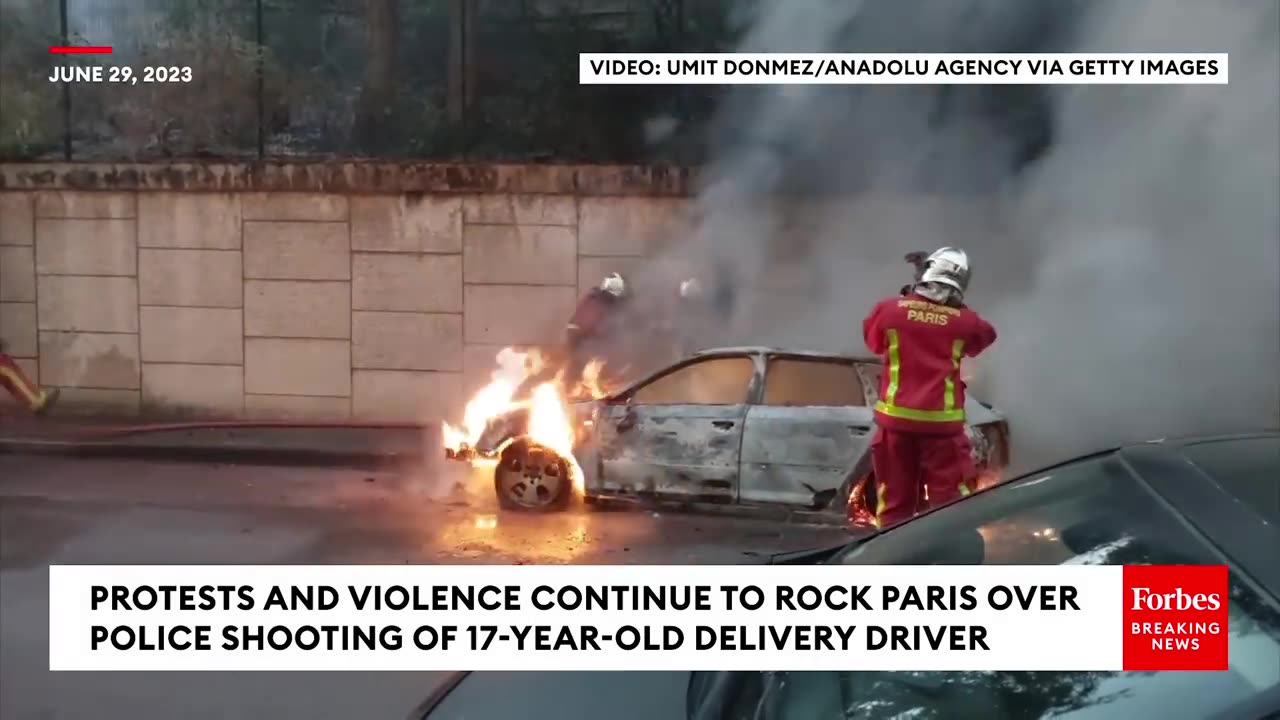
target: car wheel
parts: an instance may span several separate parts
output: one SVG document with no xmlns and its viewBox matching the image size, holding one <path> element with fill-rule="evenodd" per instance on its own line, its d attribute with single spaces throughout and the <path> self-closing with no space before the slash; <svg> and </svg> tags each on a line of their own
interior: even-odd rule
<svg viewBox="0 0 1280 720">
<path fill-rule="evenodd" d="M 495 492 L 501 509 L 528 512 L 552 512 L 562 510 L 568 506 L 572 493 L 572 481 L 569 462 L 554 451 L 525 438 L 509 444 L 503 451 L 494 472 Z"/>
</svg>

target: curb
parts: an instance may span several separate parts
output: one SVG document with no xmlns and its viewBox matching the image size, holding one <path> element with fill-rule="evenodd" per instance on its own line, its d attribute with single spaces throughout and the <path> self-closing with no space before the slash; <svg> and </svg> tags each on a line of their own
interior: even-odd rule
<svg viewBox="0 0 1280 720">
<path fill-rule="evenodd" d="M 592 503 L 596 512 L 605 513 L 616 512 L 620 513 L 649 512 L 660 514 L 714 516 L 736 519 L 760 520 L 789 525 L 801 525 L 817 527 L 841 527 L 847 524 L 842 514 L 820 510 L 804 510 L 778 506 L 724 504 L 699 502 L 683 503 L 645 499 L 604 497 Z"/>
<path fill-rule="evenodd" d="M 396 470 L 423 460 L 424 454 L 368 451 L 340 451 L 311 448 L 278 448 L 243 445 L 226 445 L 222 446 L 21 439 L 0 439 L 0 454 L 97 459 L 130 459 L 181 463 L 335 468 L 368 471 Z M 605 499 L 589 506 L 593 512 L 601 514 L 617 513 L 625 514 L 650 512 L 664 514 L 764 521 L 782 524 L 815 527 L 842 527 L 845 523 L 840 515 L 828 512 L 759 506 L 722 505 L 707 503 L 679 503 Z"/>
<path fill-rule="evenodd" d="M 117 422 L 95 426 L 65 427 L 63 431 L 51 434 L 11 435 L 0 430 L 0 453 L 107 459 L 132 459 L 203 463 L 277 465 L 311 467 L 343 467 L 357 469 L 384 469 L 423 460 L 423 449 L 391 451 L 374 449 L 376 442 L 356 444 L 342 443 L 335 447 L 315 439 L 278 443 L 266 442 L 252 437 L 225 437 L 218 433 L 261 430 L 274 431 L 388 431 L 421 433 L 432 428 L 435 424 L 415 422 L 243 420 L 211 420 L 138 423 Z M 202 439 L 173 435 L 187 432 L 216 433 Z"/>
<path fill-rule="evenodd" d="M 399 466 L 422 459 L 421 453 L 402 453 L 374 451 L 328 450 L 316 448 L 287 448 L 246 445 L 221 445 L 217 446 L 167 443 L 147 443 L 21 439 L 0 439 L 0 454 L 31 455 L 103 459 L 135 459 L 198 463 L 273 465 L 315 467 L 339 467 L 357 469 L 382 469 Z"/>
</svg>

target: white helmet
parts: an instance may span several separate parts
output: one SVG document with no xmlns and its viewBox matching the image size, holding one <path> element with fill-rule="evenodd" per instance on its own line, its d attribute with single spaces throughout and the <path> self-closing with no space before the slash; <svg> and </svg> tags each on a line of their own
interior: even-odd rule
<svg viewBox="0 0 1280 720">
<path fill-rule="evenodd" d="M 699 297 L 702 293 L 701 283 L 695 278 L 690 278 L 681 282 L 679 290 L 682 298 L 689 299 Z"/>
<path fill-rule="evenodd" d="M 939 283 L 950 287 L 961 293 L 966 292 L 970 277 L 970 268 L 967 254 L 961 249 L 949 247 L 944 247 L 931 254 L 925 261 L 925 268 L 918 281 L 923 284 L 932 283 Z"/>
<path fill-rule="evenodd" d="M 620 274 L 615 272 L 607 276 L 600 285 L 601 290 L 615 297 L 619 298 L 626 294 L 627 288 L 626 282 Z"/>
</svg>

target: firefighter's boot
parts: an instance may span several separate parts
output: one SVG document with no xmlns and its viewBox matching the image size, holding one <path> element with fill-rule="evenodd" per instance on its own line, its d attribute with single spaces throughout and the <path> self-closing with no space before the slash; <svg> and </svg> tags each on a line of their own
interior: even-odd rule
<svg viewBox="0 0 1280 720">
<path fill-rule="evenodd" d="M 42 415 L 47 413 L 55 406 L 60 395 L 60 389 L 56 388 L 52 388 L 47 390 L 42 389 L 39 393 L 39 398 L 35 404 L 31 408 L 32 412 L 37 415 Z"/>
<path fill-rule="evenodd" d="M 58 390 L 44 391 L 30 381 L 13 360 L 6 355 L 0 354 L 0 384 L 12 395 L 35 414 L 42 414 L 48 411 L 57 401 L 59 394 Z"/>
</svg>

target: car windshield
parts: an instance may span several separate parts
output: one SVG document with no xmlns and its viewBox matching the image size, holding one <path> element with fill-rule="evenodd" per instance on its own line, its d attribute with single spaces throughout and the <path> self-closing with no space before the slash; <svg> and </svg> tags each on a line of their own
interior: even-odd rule
<svg viewBox="0 0 1280 720">
<path fill-rule="evenodd" d="M 842 672 L 762 673 L 739 679 L 731 710 L 718 719 L 815 720 L 857 718 L 1069 718 L 1073 720 L 1152 717 L 1208 717 L 1224 713 L 1280 686 L 1280 612 L 1275 604 L 1234 573 L 1231 578 L 1229 671 L 1212 673 L 1022 672 Z M 905 524 L 833 556 L 829 563 L 866 564 L 1217 564 L 1223 559 L 1190 533 L 1145 487 L 1133 479 L 1116 456 L 1107 454 L 1022 479 Z"/>
<path fill-rule="evenodd" d="M 1183 453 L 1241 503 L 1270 522 L 1280 525 L 1280 436 L 1265 436 L 1207 441 L 1190 444 L 1183 448 Z"/>
</svg>

